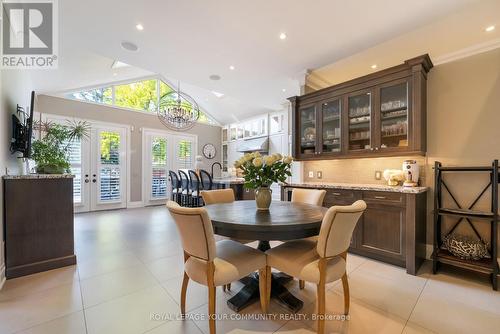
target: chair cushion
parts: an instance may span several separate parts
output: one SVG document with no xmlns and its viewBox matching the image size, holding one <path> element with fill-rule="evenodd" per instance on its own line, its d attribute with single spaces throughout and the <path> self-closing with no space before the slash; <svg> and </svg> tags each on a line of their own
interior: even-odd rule
<svg viewBox="0 0 500 334">
<path fill-rule="evenodd" d="M 286 242 L 278 246 L 267 251 L 267 261 L 268 265 L 276 269 L 303 280 L 315 283 L 319 283 L 320 276 L 318 263 L 320 258 L 315 247 L 317 243 L 313 240 L 303 239 Z M 345 260 L 339 256 L 328 260 L 326 271 L 325 282 L 332 282 L 342 277 L 345 272 L 346 264 Z"/>
<path fill-rule="evenodd" d="M 251 273 L 266 266 L 266 254 L 253 248 L 231 240 L 223 240 L 216 243 L 216 257 L 214 260 L 215 269 L 214 278 L 214 282 L 216 286 L 227 284 L 246 276 Z M 203 260 L 194 257 L 190 257 L 185 264 L 185 268 L 186 272 L 190 278 L 200 284 L 207 285 L 207 262 Z"/>
</svg>

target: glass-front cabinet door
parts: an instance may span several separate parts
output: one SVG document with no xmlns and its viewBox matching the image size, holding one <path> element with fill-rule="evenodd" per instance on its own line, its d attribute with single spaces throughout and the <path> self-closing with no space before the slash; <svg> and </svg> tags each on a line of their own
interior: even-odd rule
<svg viewBox="0 0 500 334">
<path fill-rule="evenodd" d="M 381 87 L 379 92 L 380 96 L 379 117 L 377 133 L 379 131 L 379 139 L 376 147 L 381 150 L 406 150 L 409 145 L 409 86 L 408 81 L 404 81 L 394 82 Z"/>
<path fill-rule="evenodd" d="M 353 153 L 357 152 L 372 151 L 372 93 L 369 91 L 363 91 L 348 96 L 347 100 L 348 116 L 347 114 L 348 138 L 348 151 Z"/>
<path fill-rule="evenodd" d="M 341 102 L 340 98 L 327 102 L 321 103 L 321 154 L 339 154 L 341 151 Z"/>
<path fill-rule="evenodd" d="M 317 128 L 316 124 L 317 118 L 316 105 L 301 107 L 298 112 L 299 113 L 300 147 L 299 151 L 301 156 L 314 156 L 319 151 L 317 145 Z"/>
</svg>

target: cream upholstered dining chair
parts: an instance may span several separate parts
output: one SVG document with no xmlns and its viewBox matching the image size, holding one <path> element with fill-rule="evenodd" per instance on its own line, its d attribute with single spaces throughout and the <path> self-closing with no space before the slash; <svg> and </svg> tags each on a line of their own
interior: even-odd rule
<svg viewBox="0 0 500 334">
<path fill-rule="evenodd" d="M 347 316 L 349 309 L 349 290 L 346 269 L 346 260 L 347 252 L 354 229 L 359 219 L 366 208 L 366 202 L 359 200 L 349 206 L 333 206 L 326 212 L 321 225 L 320 232 L 317 242 L 309 239 L 296 240 L 284 243 L 267 251 L 267 261 L 266 274 L 270 271 L 272 267 L 302 280 L 317 284 L 317 293 L 318 333 L 324 333 L 325 299 L 325 284 L 342 279 L 344 294 L 344 311 Z M 268 291 L 267 302 L 269 302 L 270 295 Z"/>
<path fill-rule="evenodd" d="M 326 190 L 296 188 L 292 190 L 291 202 L 309 204 L 319 206 L 323 205 L 324 198 L 326 194 Z M 302 289 L 305 287 L 305 281 L 299 279 L 299 288 Z M 307 239 L 315 241 L 317 240 L 317 237 L 311 237 Z"/>
<path fill-rule="evenodd" d="M 227 189 L 219 189 L 215 190 L 201 191 L 201 195 L 204 203 L 207 205 L 221 203 L 231 203 L 235 201 L 234 189 L 229 188 Z M 230 240 L 236 241 L 245 244 L 255 241 L 253 240 L 247 240 L 230 238 Z M 223 291 L 227 290 L 231 291 L 231 283 L 227 283 L 229 284 L 223 286 Z"/>
<path fill-rule="evenodd" d="M 322 206 L 323 204 L 324 198 L 326 194 L 326 190 L 310 189 L 294 188 L 292 191 L 291 202 L 309 204 L 313 205 Z"/>
<path fill-rule="evenodd" d="M 223 286 L 233 281 L 238 280 L 259 269 L 259 287 L 261 298 L 261 307 L 263 312 L 267 314 L 268 303 L 265 297 L 270 286 L 266 274 L 266 254 L 253 248 L 231 240 L 215 241 L 213 230 L 207 211 L 203 208 L 190 208 L 182 207 L 174 201 L 168 201 L 167 206 L 179 232 L 184 253 L 184 274 L 181 292 L 181 314 L 185 314 L 186 293 L 189 279 L 208 287 L 208 308 L 210 334 L 215 334 L 215 322 L 216 286 Z"/>
<path fill-rule="evenodd" d="M 204 203 L 208 205 L 210 204 L 223 203 L 230 203 L 235 201 L 235 197 L 233 189 L 229 188 L 227 189 L 221 189 L 213 190 L 201 191 L 201 195 Z"/>
</svg>

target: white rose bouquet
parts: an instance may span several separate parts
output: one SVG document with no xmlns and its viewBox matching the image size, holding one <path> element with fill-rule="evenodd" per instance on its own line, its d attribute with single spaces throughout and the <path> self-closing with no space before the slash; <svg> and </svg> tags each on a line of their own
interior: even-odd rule
<svg viewBox="0 0 500 334">
<path fill-rule="evenodd" d="M 293 160 L 289 155 L 285 157 L 278 153 L 271 155 L 263 156 L 258 152 L 251 153 L 247 153 L 241 158 L 235 162 L 234 166 L 242 170 L 245 181 L 245 187 L 248 189 L 257 189 L 263 187 L 269 187 L 275 182 L 285 182 L 288 176 L 291 176 L 290 166 Z"/>
</svg>

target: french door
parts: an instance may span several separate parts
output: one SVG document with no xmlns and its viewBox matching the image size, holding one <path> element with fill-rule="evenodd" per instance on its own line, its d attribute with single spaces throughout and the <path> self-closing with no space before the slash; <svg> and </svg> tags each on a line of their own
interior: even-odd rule
<svg viewBox="0 0 500 334">
<path fill-rule="evenodd" d="M 89 194 L 90 203 L 83 204 L 89 206 L 90 211 L 125 208 L 127 203 L 127 144 L 126 140 L 127 136 L 127 130 L 123 127 L 116 127 L 105 125 L 94 125 L 92 131 L 90 143 L 91 146 L 89 162 L 90 160 L 90 173 L 89 177 L 84 179 L 86 190 Z"/>
<path fill-rule="evenodd" d="M 171 192 L 171 186 L 168 180 L 168 171 L 173 170 L 177 172 L 180 169 L 188 170 L 194 168 L 194 160 L 196 153 L 196 149 L 197 137 L 192 135 L 183 135 L 151 129 L 143 129 L 143 197 L 145 205 L 154 205 L 164 203 L 166 199 L 170 198 Z"/>
<path fill-rule="evenodd" d="M 127 140 L 129 128 L 126 126 L 114 125 L 87 120 L 91 127 L 90 135 L 80 140 L 67 143 L 71 173 L 74 175 L 73 191 L 74 207 L 75 212 L 83 212 L 123 208 L 127 206 L 128 187 L 127 182 Z M 75 119 L 68 117 L 44 114 L 42 120 L 63 125 Z"/>
</svg>

